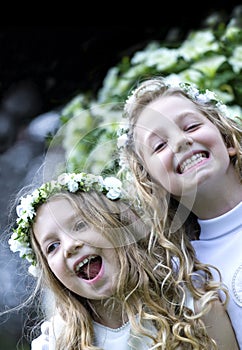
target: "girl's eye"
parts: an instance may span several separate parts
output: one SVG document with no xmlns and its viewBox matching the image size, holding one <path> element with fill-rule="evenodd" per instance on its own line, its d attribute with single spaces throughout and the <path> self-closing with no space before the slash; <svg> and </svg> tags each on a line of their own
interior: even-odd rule
<svg viewBox="0 0 242 350">
<path fill-rule="evenodd" d="M 52 243 L 48 245 L 46 251 L 47 249 L 47 254 L 50 254 L 52 252 L 58 247 L 60 243 L 59 242 L 55 242 L 53 243 Z"/>
<path fill-rule="evenodd" d="M 157 152 L 165 148 L 166 144 L 166 142 L 160 142 L 153 147 L 154 152 Z"/>
<path fill-rule="evenodd" d="M 86 228 L 86 223 L 84 221 L 81 221 L 77 222 L 74 228 L 75 231 L 80 231 Z"/>
<path fill-rule="evenodd" d="M 199 123 L 193 123 L 195 124 L 188 125 L 185 129 L 185 131 L 192 131 L 197 129 L 200 125 Z"/>
</svg>

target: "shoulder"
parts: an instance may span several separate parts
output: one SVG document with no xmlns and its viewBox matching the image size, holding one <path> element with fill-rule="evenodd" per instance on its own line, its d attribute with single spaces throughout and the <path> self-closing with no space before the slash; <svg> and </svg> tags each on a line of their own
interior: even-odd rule
<svg viewBox="0 0 242 350">
<path fill-rule="evenodd" d="M 49 343 L 49 336 L 50 322 L 48 321 L 46 321 L 41 324 L 41 332 L 40 336 L 34 339 L 33 340 L 31 343 L 31 350 L 50 350 Z"/>
<path fill-rule="evenodd" d="M 56 314 L 47 321 L 43 322 L 41 325 L 41 332 L 40 336 L 33 340 L 31 344 L 31 350 L 54 350 L 55 348 L 56 340 L 59 336 L 64 326 L 64 321 L 61 317 L 60 315 Z"/>
<path fill-rule="evenodd" d="M 225 306 L 218 300 L 213 302 L 212 307 L 209 313 L 203 317 L 204 322 L 207 327 L 208 333 L 212 338 L 216 340 L 217 344 L 219 345 L 219 349 L 225 349 L 223 350 L 230 349 L 237 350 L 239 349 L 238 345 L 231 322 L 227 313 Z"/>
</svg>

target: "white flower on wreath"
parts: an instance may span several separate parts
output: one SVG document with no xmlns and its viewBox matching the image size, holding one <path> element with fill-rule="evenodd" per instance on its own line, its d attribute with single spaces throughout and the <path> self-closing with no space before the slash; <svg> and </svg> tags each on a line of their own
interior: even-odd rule
<svg viewBox="0 0 242 350">
<path fill-rule="evenodd" d="M 120 180 L 114 177 L 110 176 L 111 177 L 108 177 L 103 180 L 103 184 L 108 191 L 108 192 L 106 195 L 108 198 L 114 200 L 120 197 L 121 193 L 121 190 L 122 184 Z"/>
</svg>

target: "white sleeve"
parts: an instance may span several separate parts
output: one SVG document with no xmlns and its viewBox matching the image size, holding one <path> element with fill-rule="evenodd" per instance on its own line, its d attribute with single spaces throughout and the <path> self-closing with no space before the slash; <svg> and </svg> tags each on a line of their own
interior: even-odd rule
<svg viewBox="0 0 242 350">
<path fill-rule="evenodd" d="M 31 350 L 50 350 L 49 345 L 49 340 L 50 322 L 48 321 L 46 321 L 42 323 L 41 328 L 41 332 L 40 336 L 33 340 L 31 344 Z"/>
<path fill-rule="evenodd" d="M 41 332 L 40 336 L 33 340 L 31 344 L 31 350 L 55 350 L 55 348 L 56 340 L 60 334 L 62 329 L 64 326 L 64 322 L 62 318 L 57 314 L 55 316 L 51 317 L 49 321 L 46 321 L 42 323 L 41 328 Z"/>
</svg>

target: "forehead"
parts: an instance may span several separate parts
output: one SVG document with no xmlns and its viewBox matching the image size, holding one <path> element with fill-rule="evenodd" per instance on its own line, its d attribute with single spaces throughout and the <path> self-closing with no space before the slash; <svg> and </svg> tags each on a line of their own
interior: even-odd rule
<svg viewBox="0 0 242 350">
<path fill-rule="evenodd" d="M 54 198 L 42 204 L 37 210 L 36 215 L 33 226 L 33 230 L 37 240 L 42 239 L 51 232 L 55 232 L 59 228 L 72 223 L 74 219 L 78 217 L 77 212 L 70 202 L 65 198 Z"/>
<path fill-rule="evenodd" d="M 68 219 L 69 217 L 73 217 L 73 214 L 75 214 L 75 209 L 68 199 L 64 198 L 51 198 L 51 199 L 41 205 L 37 210 L 35 222 L 35 224 L 45 224 L 47 219 L 49 220 L 60 221 L 64 219 Z"/>
<path fill-rule="evenodd" d="M 156 112 L 166 116 L 173 115 L 171 116 L 178 115 L 181 113 L 185 110 L 192 110 L 196 109 L 196 107 L 194 103 L 190 100 L 182 95 L 167 95 L 165 96 L 161 96 L 157 98 L 151 102 L 144 108 L 140 114 L 139 119 L 144 117 L 149 113 L 151 114 Z"/>
<path fill-rule="evenodd" d="M 193 102 L 181 95 L 171 95 L 167 96 L 162 96 L 149 103 L 142 111 L 138 117 L 136 123 L 134 127 L 134 137 L 147 130 L 155 129 L 158 126 L 165 126 L 171 122 L 177 122 L 182 119 L 186 115 L 190 115 L 196 111 L 197 111 L 195 104 Z"/>
</svg>

